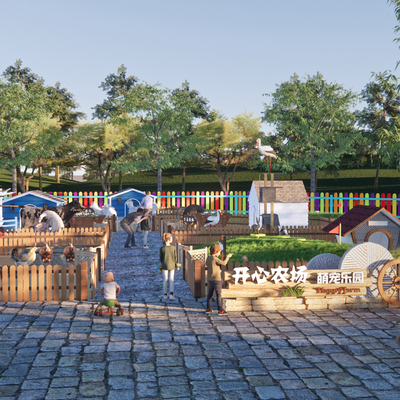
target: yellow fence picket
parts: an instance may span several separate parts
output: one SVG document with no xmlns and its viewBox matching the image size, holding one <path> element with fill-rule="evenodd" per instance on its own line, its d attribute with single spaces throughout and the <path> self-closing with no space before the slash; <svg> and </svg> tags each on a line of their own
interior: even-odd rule
<svg viewBox="0 0 400 400">
<path fill-rule="evenodd" d="M 73 301 L 74 299 L 75 301 L 74 292 L 74 266 L 75 265 L 71 264 L 69 266 L 69 300 Z"/>
<path fill-rule="evenodd" d="M 29 266 L 27 265 L 26 264 L 23 268 L 23 279 L 24 283 L 23 288 L 23 301 L 30 301 L 30 284 L 29 275 L 30 277 L 29 270 Z"/>
<path fill-rule="evenodd" d="M 52 267 L 49 263 L 46 268 L 46 297 L 47 301 L 52 301 L 53 299 L 53 285 L 52 281 L 53 277 L 52 271 Z"/>
<path fill-rule="evenodd" d="M 67 300 L 67 267 L 66 265 L 62 265 L 61 268 L 61 300 L 63 301 Z"/>
<path fill-rule="evenodd" d="M 17 265 L 17 288 L 16 286 L 17 292 L 17 300 L 18 302 L 22 302 L 24 301 L 23 292 L 24 283 L 23 276 L 23 266 L 19 265 L 18 267 Z"/>
<path fill-rule="evenodd" d="M 2 269 L 2 302 L 8 302 L 9 298 L 9 287 L 8 270 L 9 270 L 8 266 L 3 266 Z"/>
<path fill-rule="evenodd" d="M 31 268 L 31 301 L 36 302 L 38 297 L 37 296 L 37 269 L 36 265 L 33 265 Z"/>
<path fill-rule="evenodd" d="M 44 267 L 43 265 L 39 265 L 38 270 L 39 270 L 38 279 L 39 298 L 39 301 L 45 301 L 45 280 Z"/>
<path fill-rule="evenodd" d="M 59 301 L 59 266 L 57 265 L 55 265 L 53 269 L 53 276 L 54 294 L 54 301 Z"/>
<path fill-rule="evenodd" d="M 11 265 L 9 270 L 10 274 L 10 280 L 9 278 L 10 285 L 10 289 L 9 293 L 10 297 L 10 302 L 15 302 L 16 300 L 16 278 L 15 273 L 16 275 L 16 268 L 14 264 L 12 267 Z"/>
</svg>

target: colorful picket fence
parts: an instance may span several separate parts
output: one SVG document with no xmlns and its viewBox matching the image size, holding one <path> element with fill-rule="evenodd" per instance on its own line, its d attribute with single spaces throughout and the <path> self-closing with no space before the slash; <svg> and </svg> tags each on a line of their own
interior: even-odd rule
<svg viewBox="0 0 400 400">
<path fill-rule="evenodd" d="M 207 210 L 226 210 L 230 213 L 239 214 L 244 213 L 248 213 L 249 207 L 248 201 L 249 193 L 245 191 L 241 192 L 233 191 L 228 192 L 218 191 L 205 191 L 198 192 L 191 191 L 173 192 L 163 192 L 162 193 L 158 192 L 152 192 L 153 195 L 157 196 L 157 203 L 160 209 L 175 207 L 186 207 L 190 205 L 196 204 Z"/>
<path fill-rule="evenodd" d="M 395 194 L 363 193 L 339 193 L 335 192 L 334 194 L 318 192 L 315 193 L 311 192 L 311 194 L 307 193 L 309 197 L 309 211 L 312 212 L 338 213 L 343 214 L 357 205 L 375 206 L 384 208 L 398 218 L 400 215 L 400 195 Z"/>
<path fill-rule="evenodd" d="M 248 200 L 249 192 L 242 192 L 204 191 L 158 192 L 153 191 L 152 195 L 157 196 L 157 203 L 160 209 L 175 207 L 185 207 L 194 204 L 199 205 L 206 209 L 213 210 L 220 209 L 236 214 L 248 213 L 249 207 Z M 396 216 L 400 217 L 400 194 L 370 193 L 333 193 L 316 192 L 314 196 L 313 192 L 307 193 L 309 197 L 309 211 L 312 212 L 318 211 L 328 213 L 344 213 L 351 209 L 357 204 L 383 207 Z M 48 193 L 64 199 L 67 201 L 78 200 L 83 206 L 88 207 L 95 201 L 101 206 L 108 203 L 108 195 L 116 192 L 91 191 L 65 192 L 50 192 Z"/>
<path fill-rule="evenodd" d="M 248 213 L 248 198 L 249 192 L 241 191 L 237 192 L 209 191 L 203 192 L 186 191 L 179 192 L 171 191 L 166 192 L 152 192 L 152 195 L 157 196 L 157 203 L 160 208 L 185 207 L 193 204 L 197 204 L 208 210 L 218 210 L 216 209 L 226 210 L 231 213 Z M 73 200 L 77 200 L 85 207 L 89 207 L 94 201 L 98 203 L 100 207 L 109 202 L 107 196 L 116 192 L 94 192 L 90 191 L 70 192 L 63 192 L 47 192 L 54 196 L 62 198 L 68 202 Z"/>
</svg>

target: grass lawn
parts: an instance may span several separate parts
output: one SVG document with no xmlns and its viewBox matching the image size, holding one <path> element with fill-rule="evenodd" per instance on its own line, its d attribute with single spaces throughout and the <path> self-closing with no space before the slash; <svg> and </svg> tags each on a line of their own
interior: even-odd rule
<svg viewBox="0 0 400 400">
<path fill-rule="evenodd" d="M 274 261 L 296 261 L 297 259 L 308 261 L 317 255 L 324 253 L 332 253 L 341 257 L 347 249 L 353 245 L 347 244 L 340 244 L 331 242 L 293 237 L 275 236 L 277 237 L 240 237 L 227 240 L 227 253 L 234 253 L 230 261 L 243 263 L 242 255 L 246 255 L 249 261 Z M 213 244 L 219 242 L 215 242 L 205 245 L 197 246 L 194 248 L 200 248 L 209 247 Z"/>
<path fill-rule="evenodd" d="M 375 174 L 375 169 L 346 169 L 335 172 L 324 171 L 318 172 L 317 192 L 375 193 L 373 189 Z M 193 191 L 219 191 L 220 187 L 216 171 L 199 168 L 186 168 L 186 190 Z M 79 182 L 63 179 L 57 184 L 54 177 L 43 176 L 43 191 L 50 191 L 98 191 L 102 190 L 99 180 L 93 180 L 85 182 Z M 131 187 L 141 190 L 156 190 L 157 182 L 157 173 L 150 171 L 123 175 L 123 188 Z M 238 167 L 230 186 L 231 191 L 249 191 L 253 180 L 259 180 L 259 175 L 264 171 L 250 170 Z M 378 193 L 400 193 L 400 172 L 393 169 L 382 169 L 380 173 Z M 164 191 L 182 191 L 182 169 L 170 169 L 163 171 L 162 180 Z M 0 187 L 7 188 L 11 186 L 11 173 L 0 169 Z M 293 179 L 302 180 L 308 192 L 310 188 L 310 173 L 293 173 Z M 38 176 L 36 175 L 30 181 L 30 189 L 38 189 Z M 114 177 L 111 190 L 116 191 L 119 187 L 118 177 Z M 291 176 L 282 174 L 276 180 L 289 180 Z"/>
</svg>

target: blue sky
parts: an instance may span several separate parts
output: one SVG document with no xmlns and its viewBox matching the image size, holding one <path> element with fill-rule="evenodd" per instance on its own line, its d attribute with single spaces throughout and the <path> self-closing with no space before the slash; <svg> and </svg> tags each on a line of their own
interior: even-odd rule
<svg viewBox="0 0 400 400">
<path fill-rule="evenodd" d="M 328 82 L 337 82 L 358 93 L 371 78 L 371 72 L 393 71 L 400 56 L 398 45 L 393 43 L 395 20 L 393 8 L 384 0 L 261 0 L 257 1 L 213 0 L 194 1 L 190 0 L 123 0 L 13 1 L 1 0 L 0 49 L 0 72 L 19 59 L 49 84 L 54 84 L 58 81 L 72 93 L 90 121 L 93 107 L 104 100 L 104 92 L 98 87 L 109 73 L 115 73 L 121 64 L 125 64 L 128 73 L 151 84 L 158 82 L 169 88 L 176 88 L 186 80 L 210 101 L 210 106 L 230 118 L 246 110 L 260 117 L 264 102 L 269 100 L 262 94 L 273 92 L 279 83 L 288 80 L 294 72 L 302 77 L 321 72 Z"/>
</svg>

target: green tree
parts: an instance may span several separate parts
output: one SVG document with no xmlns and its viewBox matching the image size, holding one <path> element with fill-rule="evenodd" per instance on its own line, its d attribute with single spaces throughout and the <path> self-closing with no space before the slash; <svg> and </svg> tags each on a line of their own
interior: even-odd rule
<svg viewBox="0 0 400 400">
<path fill-rule="evenodd" d="M 21 191 L 25 192 L 25 182 L 21 179 L 20 170 L 20 166 L 29 167 L 34 166 L 33 163 L 42 157 L 47 157 L 49 150 L 59 142 L 60 138 L 60 125 L 57 118 L 54 118 L 50 111 L 53 105 L 49 100 L 46 90 L 43 86 L 35 85 L 28 87 L 23 86 L 16 83 L 8 83 L 0 80 L 0 165 L 4 168 L 12 171 L 12 190 L 17 192 L 17 181 Z"/>
<path fill-rule="evenodd" d="M 379 172 L 382 164 L 400 166 L 399 162 L 400 158 L 398 154 L 400 139 L 400 87 L 396 77 L 388 72 L 374 74 L 376 80 L 367 84 L 365 88 L 361 93 L 362 99 L 367 105 L 363 110 L 355 113 L 358 119 L 358 123 L 368 146 L 367 152 L 376 158 L 376 173 L 374 185 L 375 192 L 378 187 Z"/>
<path fill-rule="evenodd" d="M 137 135 L 131 143 L 131 151 L 135 156 L 129 166 L 138 170 L 152 170 L 157 171 L 157 190 L 162 192 L 162 169 L 180 165 L 185 160 L 194 156 L 194 140 L 192 128 L 192 120 L 206 111 L 206 101 L 197 92 L 189 89 L 189 85 L 186 81 L 182 87 L 173 91 L 167 88 L 162 88 L 159 84 L 153 85 L 143 83 L 136 89 L 131 91 L 127 98 L 127 103 L 130 117 L 138 121 L 135 131 Z"/>
<path fill-rule="evenodd" d="M 353 126 L 355 118 L 349 109 L 357 100 L 357 96 L 336 83 L 327 83 L 322 76 L 319 72 L 316 76 L 309 76 L 302 82 L 296 74 L 290 80 L 279 85 L 276 91 L 268 96 L 273 97 L 270 104 L 264 103 L 263 121 L 274 125 L 276 130 L 273 135 L 279 138 L 280 150 L 278 154 L 278 166 L 282 172 L 293 172 L 296 168 L 311 173 L 311 192 L 316 192 L 316 175 L 319 170 L 332 166 L 338 167 L 343 155 L 351 152 L 358 137 L 357 132 Z"/>
<path fill-rule="evenodd" d="M 101 121 L 92 123 L 86 122 L 80 123 L 75 130 L 74 135 L 74 142 L 79 143 L 79 147 L 75 150 L 77 155 L 81 158 L 88 169 L 97 172 L 103 191 L 111 191 L 111 182 L 120 168 L 120 164 L 124 164 L 130 161 L 130 155 L 127 151 L 128 147 L 124 144 L 128 140 L 129 133 L 119 127 L 117 128 L 110 123 Z"/>
<path fill-rule="evenodd" d="M 35 170 L 39 167 L 39 182 L 41 190 L 41 177 L 42 167 L 47 167 L 51 166 L 56 168 L 56 173 L 58 170 L 58 164 L 68 168 L 80 165 L 79 160 L 72 160 L 69 149 L 70 143 L 69 138 L 71 130 L 85 114 L 75 110 L 79 107 L 72 94 L 65 89 L 61 87 L 58 81 L 54 87 L 44 85 L 44 81 L 32 72 L 30 68 L 22 67 L 22 60 L 17 60 L 14 65 L 9 66 L 4 72 L 3 75 L 9 83 L 20 86 L 24 89 L 26 93 L 38 91 L 45 95 L 43 107 L 49 114 L 54 121 L 58 120 L 59 129 L 59 133 L 53 137 L 46 144 L 46 152 L 42 154 L 37 153 L 37 158 L 30 160 L 30 164 L 24 164 L 15 167 L 16 178 L 25 189 L 28 190 L 25 186 L 25 181 L 29 182 L 32 177 Z M 29 178 L 27 178 L 27 173 L 28 167 L 33 168 Z M 30 144 L 25 143 L 24 152 Z M 32 145 L 39 146 L 33 139 Z M 60 147 L 54 147 L 58 143 Z"/>
<path fill-rule="evenodd" d="M 221 190 L 225 191 L 229 191 L 230 183 L 239 165 L 248 166 L 254 151 L 254 146 L 258 137 L 262 136 L 260 118 L 253 117 L 253 113 L 247 113 L 246 111 L 236 116 L 231 121 L 224 119 L 221 115 L 218 120 L 210 122 L 204 121 L 198 124 L 197 129 L 199 137 L 202 143 L 201 159 L 217 172 Z"/>
<path fill-rule="evenodd" d="M 126 98 L 135 88 L 138 81 L 138 78 L 134 76 L 127 76 L 127 72 L 125 66 L 122 64 L 118 69 L 116 74 L 110 74 L 106 77 L 105 81 L 101 83 L 100 87 L 106 92 L 106 98 L 103 103 L 99 104 L 94 107 L 93 118 L 97 118 L 102 121 L 108 121 L 109 123 L 113 123 L 116 128 L 120 127 L 126 132 L 126 126 L 132 124 L 132 119 L 128 116 L 128 112 L 126 104 Z M 118 163 L 114 160 L 113 166 L 118 170 L 113 172 L 114 176 L 117 171 L 119 173 L 119 190 L 122 190 L 122 183 L 123 163 Z M 121 146 L 128 146 L 129 143 L 121 142 Z"/>
<path fill-rule="evenodd" d="M 394 5 L 395 9 L 395 14 L 397 21 L 399 21 L 400 23 L 400 0 L 387 0 L 387 1 L 390 5 Z M 395 25 L 394 31 L 396 34 L 400 34 L 400 24 L 396 26 Z M 393 40 L 396 42 L 400 42 L 400 37 L 398 37 Z M 400 62 L 399 60 L 396 65 L 396 70 Z"/>
</svg>

